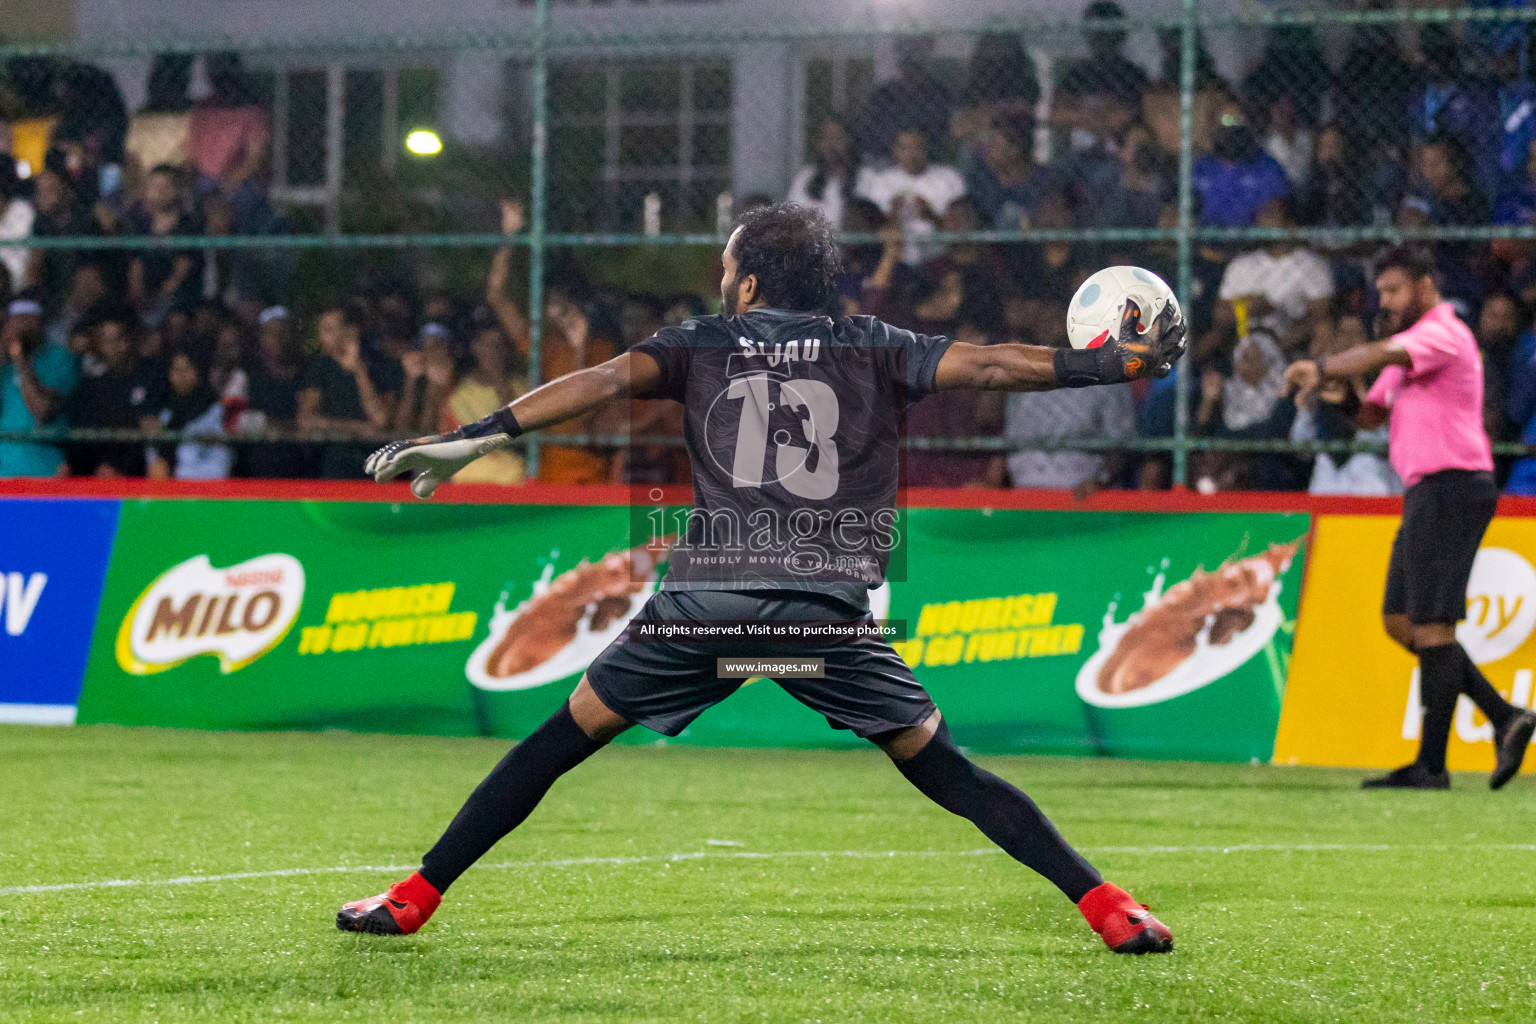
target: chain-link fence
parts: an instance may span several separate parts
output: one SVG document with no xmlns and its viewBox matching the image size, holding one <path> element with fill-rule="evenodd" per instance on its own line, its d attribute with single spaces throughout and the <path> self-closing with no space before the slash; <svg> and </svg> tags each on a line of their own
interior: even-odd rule
<svg viewBox="0 0 1536 1024">
<path fill-rule="evenodd" d="M 1148 20 L 1102 0 L 1054 21 L 1011 19 L 987 10 L 922 21 L 904 9 L 760 0 L 747 21 L 733 3 L 521 3 L 503 32 L 364 40 L 281 39 L 0 48 L 0 109 L 12 159 L 0 161 L 0 285 L 13 296 L 0 361 L 0 475 L 360 476 L 361 455 L 383 439 L 474 420 L 532 385 L 608 357 L 667 324 L 717 308 L 720 247 L 743 209 L 787 197 L 825 210 L 848 246 L 838 309 L 977 342 L 1060 343 L 1068 300 L 1087 273 L 1114 263 L 1149 267 L 1175 285 L 1191 318 L 1192 353 L 1167 382 L 1062 394 L 933 396 L 910 412 L 909 483 L 934 485 L 1255 488 L 1388 493 L 1400 487 L 1384 461 L 1385 438 L 1356 426 L 1368 380 L 1290 397 L 1279 380 L 1287 362 L 1380 336 L 1369 263 L 1385 244 L 1406 240 L 1433 247 L 1443 293 L 1475 329 L 1486 359 L 1486 419 L 1513 491 L 1536 479 L 1525 443 L 1536 441 L 1536 221 L 1536 93 L 1531 54 L 1535 13 L 1520 0 L 1462 9 L 1333 8 L 1256 16 L 1189 2 Z M 676 411 L 640 404 L 529 439 L 524 453 L 470 473 L 480 480 L 685 482 Z"/>
</svg>

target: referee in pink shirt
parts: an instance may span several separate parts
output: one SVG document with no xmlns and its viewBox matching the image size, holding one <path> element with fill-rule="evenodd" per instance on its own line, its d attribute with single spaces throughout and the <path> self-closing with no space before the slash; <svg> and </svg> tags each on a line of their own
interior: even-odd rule
<svg viewBox="0 0 1536 1024">
<path fill-rule="evenodd" d="M 1365 788 L 1450 788 L 1444 761 L 1457 698 L 1464 693 L 1483 711 L 1495 730 L 1497 761 L 1489 786 L 1497 790 L 1518 772 L 1536 726 L 1536 716 L 1509 703 L 1492 687 L 1455 638 L 1455 625 L 1465 617 L 1466 590 L 1474 558 L 1498 504 L 1491 450 L 1483 424 L 1483 362 L 1472 333 L 1440 295 L 1429 257 L 1405 246 L 1389 250 L 1377 262 L 1375 283 L 1383 313 L 1393 332 L 1391 338 L 1290 365 L 1285 378 L 1291 389 L 1313 390 L 1326 378 L 1346 378 L 1381 371 L 1361 411 L 1361 426 L 1371 429 L 1390 418 L 1390 461 L 1406 485 L 1403 518 L 1392 548 L 1383 604 L 1383 622 L 1388 635 L 1419 658 L 1423 713 L 1420 750 L 1415 761 L 1380 778 L 1364 781 Z"/>
</svg>

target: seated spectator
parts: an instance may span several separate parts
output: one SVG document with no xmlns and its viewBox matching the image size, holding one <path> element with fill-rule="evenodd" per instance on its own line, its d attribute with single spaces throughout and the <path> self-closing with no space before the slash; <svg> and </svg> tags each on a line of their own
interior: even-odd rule
<svg viewBox="0 0 1536 1024">
<path fill-rule="evenodd" d="M 791 186 L 787 199 L 800 205 L 819 209 L 834 228 L 840 227 L 844 208 L 853 195 L 859 172 L 859 163 L 852 136 L 845 124 L 834 116 L 823 123 L 818 133 L 815 158 L 812 164 L 801 169 Z"/>
<path fill-rule="evenodd" d="M 77 361 L 64 347 L 44 342 L 41 305 L 27 298 L 10 301 L 5 322 L 0 329 L 0 431 L 34 431 L 48 426 L 63 427 L 68 424 L 64 414 L 70 397 L 80 379 Z M 0 441 L 0 477 L 53 476 L 63 467 L 63 455 L 57 447 L 25 441 Z"/>
<path fill-rule="evenodd" d="M 1288 93 L 1281 93 L 1268 106 L 1262 147 L 1284 170 L 1292 190 L 1299 191 L 1306 188 L 1314 157 L 1315 141 L 1312 129 L 1299 120 L 1295 99 Z"/>
<path fill-rule="evenodd" d="M 100 263 L 83 261 L 78 263 L 62 302 L 44 329 L 48 343 L 68 349 L 71 336 L 108 297 L 107 285 Z"/>
<path fill-rule="evenodd" d="M 188 309 L 197 302 L 201 293 L 201 278 L 193 273 L 198 256 L 197 250 L 154 248 L 134 255 L 129 268 L 129 298 L 147 324 L 158 325 L 175 309 Z M 149 174 L 143 203 L 126 218 L 130 232 L 139 236 L 162 237 L 200 234 L 200 224 L 185 210 L 185 197 L 179 169 L 162 164 Z"/>
<path fill-rule="evenodd" d="M 1069 130 L 1069 147 L 1073 152 L 1103 147 L 1104 140 L 1117 136 L 1130 121 L 1140 117 L 1144 95 L 1149 87 L 1145 70 L 1123 54 L 1127 33 L 1124 28 L 1100 27 L 1082 29 L 1089 56 L 1067 64 L 1052 96 L 1051 122 Z M 1115 0 L 1094 0 L 1083 9 L 1084 22 L 1123 22 L 1126 14 Z"/>
<path fill-rule="evenodd" d="M 1029 121 L 998 119 L 983 135 L 980 146 L 980 159 L 970 159 L 964 178 L 964 191 L 979 210 L 987 227 L 997 230 L 1016 230 L 1029 228 L 1032 214 L 1045 195 L 1064 186 L 1063 176 L 1049 168 L 1036 165 L 1033 158 Z"/>
<path fill-rule="evenodd" d="M 1180 93 L 1183 55 L 1183 36 L 1181 28 L 1175 26 L 1157 29 L 1157 38 L 1160 62 L 1158 80 L 1150 87 L 1157 93 Z M 1195 51 L 1194 86 L 1196 94 L 1214 90 L 1230 93 L 1231 87 L 1220 74 L 1209 50 L 1203 29 L 1197 29 Z"/>
<path fill-rule="evenodd" d="M 1333 441 L 1387 442 L 1387 425 L 1371 430 L 1359 429 L 1356 418 L 1368 392 L 1363 378 L 1347 380 L 1329 380 L 1322 387 L 1297 393 L 1294 397 L 1296 411 L 1290 435 L 1294 442 Z M 1369 452 L 1356 452 L 1346 458 L 1325 453 L 1315 455 L 1308 491 L 1313 494 L 1376 495 L 1394 495 L 1403 493 L 1403 484 L 1384 456 Z M 1369 340 L 1363 321 L 1357 316 L 1344 316 L 1336 325 L 1332 347 L 1326 354 L 1343 351 Z"/>
<path fill-rule="evenodd" d="M 1329 263 L 1300 240 L 1281 240 L 1233 259 L 1222 276 L 1212 330 L 1220 336 L 1204 342 L 1200 354 L 1208 354 L 1254 329 L 1261 329 L 1277 341 L 1283 353 L 1296 359 L 1307 353 L 1330 352 L 1332 323 L 1330 306 L 1335 290 Z M 1291 202 L 1283 197 L 1266 202 L 1257 219 L 1257 227 L 1281 229 L 1295 227 Z"/>
<path fill-rule="evenodd" d="M 1529 226 L 1536 223 L 1536 175 L 1536 139 L 1533 139 L 1527 151 L 1518 177 L 1511 176 L 1498 198 L 1493 215 L 1495 224 Z"/>
<path fill-rule="evenodd" d="M 1262 330 L 1254 330 L 1238 341 L 1232 357 L 1232 371 L 1229 377 L 1210 365 L 1202 372 L 1200 402 L 1191 427 L 1193 435 L 1248 440 L 1282 440 L 1289 437 L 1296 406 L 1285 398 L 1284 372 L 1288 363 L 1275 339 Z M 1295 490 L 1301 485 L 1301 471 L 1292 457 L 1269 453 L 1250 456 L 1232 456 L 1225 453 L 1203 451 L 1195 488 L 1203 493 L 1236 489 Z"/>
<path fill-rule="evenodd" d="M 1487 295 L 1483 300 L 1474 333 L 1484 363 L 1484 425 L 1491 442 L 1514 440 L 1505 411 L 1505 398 L 1509 390 L 1508 373 L 1521 330 L 1532 321 L 1518 297 L 1511 292 L 1500 290 Z"/>
<path fill-rule="evenodd" d="M 420 436 L 438 432 L 444 407 L 455 386 L 457 372 L 454 339 L 451 331 L 443 323 L 431 322 L 424 325 L 418 333 L 415 345 L 402 353 L 399 360 L 403 375 L 402 389 L 397 403 L 393 431 L 400 436 Z"/>
<path fill-rule="evenodd" d="M 0 156 L 0 241 L 15 241 L 31 237 L 36 214 L 32 204 L 19 193 L 20 182 L 17 176 L 14 161 L 7 156 Z M 0 250 L 0 263 L 8 273 L 11 289 L 0 295 L 0 299 L 9 301 L 11 291 L 19 291 L 25 286 L 29 255 L 28 249 L 18 246 L 2 246 Z"/>
<path fill-rule="evenodd" d="M 1499 111 L 1497 89 L 1482 76 L 1471 73 L 1462 59 L 1461 44 L 1446 24 L 1428 23 L 1421 27 L 1419 41 L 1423 62 L 1419 83 L 1411 98 L 1411 135 L 1416 144 L 1428 145 L 1432 139 L 1449 137 L 1458 141 L 1466 156 L 1466 180 L 1471 187 L 1485 195 L 1492 194 L 1498 185 L 1499 141 L 1496 128 Z"/>
<path fill-rule="evenodd" d="M 1021 37 L 1016 33 L 986 32 L 979 36 L 967 61 L 957 106 L 950 125 L 951 136 L 962 156 L 993 125 L 1002 121 L 1018 124 L 1032 124 L 1036 106 L 1041 94 L 1038 71 L 1034 62 L 1023 47 Z"/>
<path fill-rule="evenodd" d="M 221 438 L 226 436 L 224 428 L 224 406 L 219 395 L 208 383 L 202 371 L 187 352 L 177 352 L 169 359 L 168 386 L 159 409 L 152 412 L 144 425 L 146 430 L 160 428 L 200 437 Z M 147 475 L 153 479 L 202 480 L 228 479 L 233 461 L 233 453 L 227 446 L 185 439 L 179 443 L 153 446 L 146 451 Z"/>
<path fill-rule="evenodd" d="M 1518 440 L 1523 444 L 1536 444 L 1536 332 L 1528 327 L 1519 336 L 1509 359 L 1507 375 L 1507 391 L 1505 409 L 1511 423 L 1518 432 Z M 1517 460 L 1511 468 L 1505 487 L 1506 493 L 1523 496 L 1536 496 L 1536 457 L 1527 456 Z"/>
<path fill-rule="evenodd" d="M 902 238 L 900 230 L 870 200 L 859 197 L 850 204 L 844 216 L 844 230 L 851 233 L 879 233 L 880 242 L 845 245 L 845 262 L 837 286 L 841 312 L 846 316 L 869 315 L 884 319 L 894 306 L 890 301 L 893 294 L 904 294 L 910 290 L 909 282 L 916 272 L 902 263 Z"/>
<path fill-rule="evenodd" d="M 866 101 L 854 125 L 855 147 L 865 159 L 884 160 L 892 152 L 899 132 L 910 129 L 920 131 L 933 143 L 939 143 L 947 137 L 951 120 L 951 99 L 949 90 L 931 71 L 935 39 L 926 35 L 902 35 L 895 42 L 898 77 L 877 86 Z"/>
<path fill-rule="evenodd" d="M 446 432 L 477 421 L 505 406 L 528 390 L 527 378 L 518 373 L 518 354 L 501 330 L 488 325 L 477 332 L 469 345 L 474 364 L 448 397 L 438 429 Z M 500 449 L 466 466 L 452 479 L 456 482 L 469 483 L 521 484 L 525 478 L 525 460 L 521 451 Z"/>
<path fill-rule="evenodd" d="M 1000 487 L 1006 484 L 1002 458 L 985 451 L 929 450 L 920 446 L 923 439 L 939 441 L 998 435 L 1001 424 L 1003 393 L 966 388 L 938 392 L 907 409 L 905 428 L 907 437 L 915 442 L 905 453 L 905 484 L 914 487 Z M 1005 328 L 999 303 L 975 302 L 960 312 L 953 333 L 955 341 L 986 346 L 1001 340 Z"/>
<path fill-rule="evenodd" d="M 1488 40 L 1494 74 L 1498 82 L 1498 183 L 1494 195 L 1501 196 L 1519 189 L 1528 178 L 1527 165 L 1532 145 L 1536 142 L 1536 87 L 1526 75 L 1523 66 L 1523 51 L 1529 41 L 1525 27 L 1511 24 Z"/>
<path fill-rule="evenodd" d="M 130 121 L 125 145 L 124 188 L 128 195 L 140 195 L 149 169 L 162 164 L 181 166 L 187 163 L 186 142 L 189 128 L 190 88 L 194 56 L 190 54 L 158 54 L 151 60 L 145 104 Z"/>
<path fill-rule="evenodd" d="M 54 127 L 51 144 L 63 154 L 65 163 L 75 176 L 75 187 L 85 205 L 93 206 L 101 199 L 109 199 L 121 185 L 121 172 L 128 121 L 126 104 L 113 76 L 102 68 L 80 62 L 70 62 L 58 77 L 59 117 Z"/>
<path fill-rule="evenodd" d="M 1176 199 L 1173 181 L 1163 154 L 1147 128 L 1138 122 L 1128 127 L 1117 149 L 1117 178 L 1088 197 L 1092 225 L 1102 227 L 1152 228 L 1159 226 L 1164 209 Z"/>
<path fill-rule="evenodd" d="M 298 399 L 297 422 L 304 432 L 334 434 L 363 439 L 363 444 L 327 444 L 323 450 L 319 470 L 322 479 L 364 479 L 363 464 L 390 425 L 395 400 L 399 392 L 399 368 L 369 359 L 362 350 L 360 326 L 354 313 L 340 305 L 321 314 L 318 326 L 319 352 L 307 367 Z"/>
<path fill-rule="evenodd" d="M 1341 126 L 1336 123 L 1326 126 L 1319 132 L 1313 165 L 1308 172 L 1297 203 L 1298 217 L 1304 224 L 1330 227 L 1362 225 L 1368 222 L 1374 205 L 1370 185 L 1370 172 L 1359 147 L 1350 145 Z"/>
<path fill-rule="evenodd" d="M 1471 159 L 1466 149 L 1454 135 L 1443 133 L 1429 137 L 1420 148 L 1418 166 L 1422 189 L 1403 202 L 1398 221 L 1401 226 L 1430 226 L 1484 225 L 1490 222 L 1491 210 L 1486 198 L 1473 184 Z M 1487 256 L 1487 245 L 1469 242 L 1443 241 L 1434 246 L 1435 261 L 1439 269 L 1442 295 L 1449 299 L 1475 304 L 1481 296 L 1483 269 Z"/>
<path fill-rule="evenodd" d="M 1015 442 L 1045 442 L 1053 445 L 1076 440 L 1125 440 L 1134 436 L 1134 405 L 1130 385 L 1123 384 L 1092 388 L 1007 394 L 1004 436 Z M 1123 453 L 1105 452 L 1034 450 L 1015 450 L 1007 456 L 1007 473 L 1014 487 L 1069 489 L 1081 497 L 1114 483 L 1123 469 Z M 1047 337 L 1035 337 L 1035 344 L 1068 345 L 1064 334 L 1052 329 Z M 1066 309 L 1055 306 L 1040 323 L 1064 324 Z"/>
<path fill-rule="evenodd" d="M 65 176 L 53 170 L 45 170 L 34 178 L 34 199 L 36 214 L 32 233 L 37 237 L 75 237 L 96 235 L 100 233 L 94 221 L 77 203 L 73 189 Z M 46 309 L 55 308 L 69 284 L 82 254 L 72 250 L 57 248 L 31 250 L 26 278 L 27 288 L 36 293 Z"/>
<path fill-rule="evenodd" d="M 616 453 L 612 469 L 614 483 L 659 485 L 686 484 L 692 480 L 686 449 L 681 444 L 683 436 L 683 407 L 678 403 L 659 400 L 633 400 L 628 401 L 628 422 L 624 430 L 632 439 L 629 447 Z M 649 295 L 629 295 L 624 302 L 621 314 L 622 340 L 626 349 L 652 336 L 665 325 L 665 305 L 658 297 Z M 645 435 L 661 436 L 676 439 L 677 444 L 635 442 L 633 437 Z M 866 205 L 868 200 L 856 200 Z"/>
<path fill-rule="evenodd" d="M 246 369 L 246 408 L 237 420 L 239 433 L 272 438 L 290 435 L 297 429 L 299 394 L 303 378 L 304 362 L 290 312 L 284 307 L 269 307 L 259 315 L 257 356 Z M 313 454 L 308 446 L 286 441 L 247 445 L 240 450 L 241 475 L 258 478 L 292 478 L 308 475 Z"/>
<path fill-rule="evenodd" d="M 1229 100 L 1219 109 L 1219 127 L 1215 130 L 1212 152 L 1195 159 L 1193 167 L 1193 186 L 1200 202 L 1200 225 L 1206 227 L 1250 227 L 1260 210 L 1269 200 L 1290 195 L 1289 182 L 1281 165 L 1260 147 L 1258 139 L 1241 108 L 1235 101 Z"/>
<path fill-rule="evenodd" d="M 617 354 L 614 341 L 592 330 L 592 324 L 581 301 L 582 283 L 572 279 L 549 284 L 538 380 L 547 381 L 579 369 L 600 365 Z M 548 483 L 577 484 L 610 482 L 612 472 L 612 453 L 606 449 L 591 449 L 568 445 L 542 445 L 539 450 L 538 480 Z M 510 247 L 503 247 L 494 255 L 485 297 L 507 337 L 511 339 L 524 361 L 529 355 L 529 322 L 508 295 L 512 254 Z M 600 409 L 546 429 L 544 435 L 615 433 L 622 427 L 625 411 L 615 402 L 611 408 Z M 502 230 L 507 236 L 522 232 L 525 214 L 520 203 L 505 200 L 502 204 Z"/>
<path fill-rule="evenodd" d="M 915 266 L 934 254 L 934 247 L 920 245 L 920 237 L 934 232 L 950 203 L 965 193 L 965 181 L 954 167 L 930 162 L 929 137 L 923 129 L 909 128 L 898 132 L 891 152 L 892 166 L 879 170 L 864 168 L 857 186 L 857 193 L 875 203 L 883 213 L 894 218 L 901 226 L 907 241 L 904 253 L 904 261 Z"/>
<path fill-rule="evenodd" d="M 83 376 L 68 405 L 69 425 L 78 428 L 128 430 L 142 430 L 144 418 L 161 408 L 166 387 L 164 369 L 157 363 L 140 359 L 132 317 L 124 312 L 106 315 L 92 330 L 92 350 L 99 361 L 98 374 Z M 144 446 L 129 442 L 88 442 L 71 445 L 67 455 L 71 475 L 112 478 L 145 476 L 146 467 Z"/>
</svg>

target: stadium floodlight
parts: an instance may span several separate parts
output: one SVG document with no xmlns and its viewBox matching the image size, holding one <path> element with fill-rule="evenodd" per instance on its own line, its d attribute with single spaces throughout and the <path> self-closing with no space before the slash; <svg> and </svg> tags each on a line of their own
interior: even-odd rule
<svg viewBox="0 0 1536 1024">
<path fill-rule="evenodd" d="M 406 149 L 411 153 L 418 156 L 434 156 L 439 154 L 443 148 L 442 140 L 436 132 L 429 129 L 415 129 L 408 134 L 405 141 Z"/>
</svg>

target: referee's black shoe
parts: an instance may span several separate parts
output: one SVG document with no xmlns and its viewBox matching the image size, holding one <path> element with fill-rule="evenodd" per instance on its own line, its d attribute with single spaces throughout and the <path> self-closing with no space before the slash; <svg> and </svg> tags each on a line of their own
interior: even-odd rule
<svg viewBox="0 0 1536 1024">
<path fill-rule="evenodd" d="M 1503 734 L 1497 738 L 1496 748 L 1497 756 L 1496 766 L 1490 778 L 1490 789 L 1498 790 L 1519 772 L 1533 735 L 1536 731 L 1536 714 L 1522 712 L 1512 719 Z"/>
<path fill-rule="evenodd" d="M 1445 790 L 1451 788 L 1448 772 L 1444 770 L 1437 773 L 1430 772 L 1417 762 L 1415 762 L 1390 772 L 1387 776 L 1364 780 L 1361 787 L 1365 789 L 1424 789 Z"/>
</svg>

